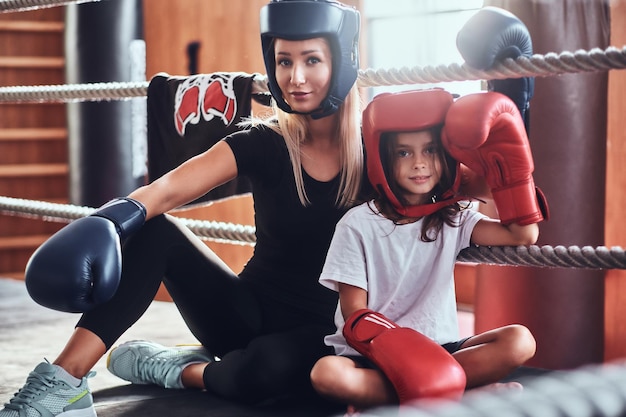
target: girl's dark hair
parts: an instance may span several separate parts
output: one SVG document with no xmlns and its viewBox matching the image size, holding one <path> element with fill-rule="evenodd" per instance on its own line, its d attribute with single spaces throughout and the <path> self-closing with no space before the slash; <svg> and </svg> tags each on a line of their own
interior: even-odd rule
<svg viewBox="0 0 626 417">
<path fill-rule="evenodd" d="M 430 198 L 433 202 L 440 200 L 443 193 L 451 189 L 455 180 L 457 164 L 444 149 L 441 142 L 441 125 L 430 128 L 436 150 L 435 157 L 439 158 L 441 167 L 441 176 L 439 182 L 432 191 Z M 462 209 L 461 205 L 457 202 L 424 217 L 421 235 L 421 240 L 425 242 L 431 242 L 435 240 L 445 224 L 454 227 L 459 227 L 453 218 Z M 394 178 L 393 171 L 395 157 L 396 133 L 382 133 L 380 143 L 380 154 L 382 166 L 388 183 L 391 190 L 402 205 L 409 205 Z M 404 221 L 414 219 L 398 214 L 384 194 L 378 194 L 376 201 L 382 213 L 396 224 L 400 224 Z"/>
</svg>

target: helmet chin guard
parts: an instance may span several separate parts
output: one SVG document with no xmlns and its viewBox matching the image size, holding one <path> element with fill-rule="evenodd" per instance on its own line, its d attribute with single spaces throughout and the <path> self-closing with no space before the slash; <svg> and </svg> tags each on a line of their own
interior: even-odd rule
<svg viewBox="0 0 626 417">
<path fill-rule="evenodd" d="M 364 143 L 367 154 L 367 174 L 372 185 L 376 190 L 387 198 L 398 214 L 408 217 L 422 217 L 433 213 L 442 208 L 453 204 L 465 198 L 458 195 L 461 177 L 460 172 L 460 164 L 456 163 L 456 173 L 452 188 L 443 192 L 441 200 L 432 203 L 409 206 L 404 206 L 392 191 L 386 178 L 381 159 L 380 146 L 382 134 L 396 132 L 408 132 L 428 129 L 443 124 L 448 110 L 453 102 L 453 95 L 441 89 L 431 89 L 427 90 L 414 90 L 395 93 L 383 93 L 376 96 L 367 106 L 363 112 L 363 129 Z"/>
<path fill-rule="evenodd" d="M 315 118 L 321 118 L 336 112 L 345 99 L 357 79 L 359 66 L 358 42 L 360 27 L 360 14 L 356 9 L 331 0 L 273 0 L 261 9 L 260 18 L 260 28 L 262 48 L 268 80 L 268 87 L 278 107 L 287 113 L 296 113 L 284 99 L 275 75 L 274 39 L 301 40 L 322 37 L 328 40 L 333 58 L 331 84 L 327 97 L 323 100 L 318 109 L 308 114 Z"/>
</svg>

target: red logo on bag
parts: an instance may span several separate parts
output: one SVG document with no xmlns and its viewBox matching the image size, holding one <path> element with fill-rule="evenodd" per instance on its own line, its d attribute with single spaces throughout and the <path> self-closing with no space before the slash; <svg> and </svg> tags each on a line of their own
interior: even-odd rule
<svg viewBox="0 0 626 417">
<path fill-rule="evenodd" d="M 235 77 L 228 73 L 222 74 L 216 73 L 214 74 L 204 74 L 187 78 L 178 86 L 175 96 L 174 119 L 176 129 L 180 136 L 184 136 L 187 125 L 192 124 L 198 124 L 202 118 L 208 122 L 216 118 L 222 122 L 224 126 L 228 126 L 234 121 L 237 111 L 237 102 L 233 85 Z"/>
</svg>

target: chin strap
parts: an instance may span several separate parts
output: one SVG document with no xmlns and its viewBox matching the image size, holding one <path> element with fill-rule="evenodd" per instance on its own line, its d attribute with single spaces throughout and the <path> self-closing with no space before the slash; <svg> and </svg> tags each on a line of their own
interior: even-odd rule
<svg viewBox="0 0 626 417">
<path fill-rule="evenodd" d="M 442 200 L 431 203 L 409 206 L 398 206 L 392 203 L 392 206 L 397 213 L 402 216 L 414 218 L 423 217 L 432 214 L 441 209 L 454 204 L 460 201 L 467 200 L 471 200 L 472 198 L 465 196 L 459 196 L 461 195 Z"/>
</svg>

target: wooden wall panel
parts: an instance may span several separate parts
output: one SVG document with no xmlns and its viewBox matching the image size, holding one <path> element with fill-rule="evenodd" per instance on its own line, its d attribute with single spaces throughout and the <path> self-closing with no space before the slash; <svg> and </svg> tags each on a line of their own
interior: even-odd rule
<svg viewBox="0 0 626 417">
<path fill-rule="evenodd" d="M 51 7 L 49 8 L 43 8 L 34 10 L 19 12 L 14 12 L 0 13 L 0 21 L 14 21 L 19 20 L 23 21 L 25 20 L 37 22 L 62 22 L 64 19 L 64 15 L 65 11 L 64 7 Z"/>
<path fill-rule="evenodd" d="M 222 71 L 264 72 L 264 68 L 260 45 L 259 28 L 259 12 L 262 6 L 267 4 L 267 0 L 231 0 L 227 1 L 181 0 L 174 2 L 170 0 L 145 0 L 144 5 L 144 30 L 147 47 L 147 74 L 148 78 L 159 72 L 167 72 L 173 75 L 188 75 L 188 61 L 186 51 L 189 42 L 200 42 L 199 57 L 199 72 L 204 73 Z"/>
<path fill-rule="evenodd" d="M 617 246 L 626 247 L 626 225 L 624 219 L 624 211 L 626 207 L 626 172 L 623 165 L 626 160 L 626 130 L 624 126 L 624 116 L 626 112 L 626 70 L 614 70 L 609 73 L 608 104 L 607 159 L 606 200 L 606 217 L 605 238 L 607 246 Z M 606 273 L 605 320 L 605 360 L 610 360 L 626 357 L 626 322 L 624 318 L 626 314 L 626 270 L 611 270 Z M 621 48 L 626 42 L 626 0 L 611 0 L 611 45 Z"/>
<path fill-rule="evenodd" d="M 0 195 L 12 197 L 47 200 L 62 203 L 67 203 L 67 175 L 66 116 L 64 103 L 50 103 L 28 104 L 2 103 L 0 107 Z M 63 53 L 64 7 L 54 7 L 26 12 L 0 14 L 0 85 L 7 86 L 19 85 L 64 84 L 64 60 Z M 43 240 L 60 228 L 62 224 L 4 214 L 0 214 L 0 272 L 2 276 L 21 278 L 29 256 Z"/>
<path fill-rule="evenodd" d="M 40 128 L 44 128 L 48 127 L 55 128 L 65 128 L 66 124 L 66 119 L 65 104 L 61 103 L 39 103 L 35 104 L 0 104 L 0 129 Z M 35 80 L 24 80 L 16 79 L 14 84 L 0 84 L 1 85 L 35 85 L 40 84 Z M 56 80 L 55 84 L 64 82 Z"/>
</svg>

